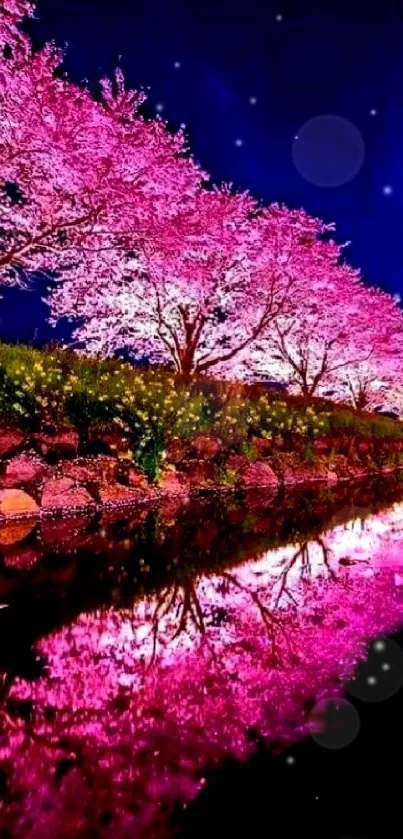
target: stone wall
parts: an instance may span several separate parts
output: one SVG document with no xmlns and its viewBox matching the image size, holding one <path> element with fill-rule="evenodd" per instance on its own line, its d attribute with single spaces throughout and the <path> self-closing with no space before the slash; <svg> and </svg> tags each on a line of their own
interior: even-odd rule
<svg viewBox="0 0 403 839">
<path fill-rule="evenodd" d="M 79 452 L 79 434 L 73 429 L 62 429 L 54 433 L 36 433 L 29 436 L 17 427 L 0 429 L 0 519 L 74 513 L 81 510 L 149 503 L 160 498 L 187 498 L 191 493 L 276 488 L 282 486 L 322 484 L 331 486 L 342 481 L 352 481 L 383 472 L 393 471 L 403 466 L 403 441 L 374 441 L 344 437 L 315 439 L 309 446 L 299 438 L 287 442 L 279 437 L 271 441 L 254 437 L 244 448 L 246 453 L 241 454 L 235 450 L 226 450 L 219 439 L 200 434 L 188 441 L 178 440 L 167 447 L 164 465 L 153 484 L 126 458 L 118 457 L 115 436 L 105 433 L 93 442 L 94 454 L 83 457 Z"/>
</svg>

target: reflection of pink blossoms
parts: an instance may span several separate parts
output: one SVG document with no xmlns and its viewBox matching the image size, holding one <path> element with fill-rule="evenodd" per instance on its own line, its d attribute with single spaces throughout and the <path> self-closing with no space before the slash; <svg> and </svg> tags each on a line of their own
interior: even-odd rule
<svg viewBox="0 0 403 839">
<path fill-rule="evenodd" d="M 20 725 L 4 716 L 3 758 L 15 768 L 11 786 L 22 794 L 25 814 L 10 808 L 6 824 L 21 837 L 84 835 L 89 826 L 101 822 L 109 835 L 155 836 L 166 832 L 166 817 L 175 802 L 190 800 L 203 783 L 203 771 L 227 755 L 244 758 L 253 746 L 251 730 L 269 742 L 289 742 L 305 734 L 309 709 L 321 697 L 339 692 L 365 651 L 368 639 L 397 626 L 403 610 L 403 589 L 396 585 L 395 569 L 379 560 L 374 566 L 359 554 L 360 540 L 369 536 L 379 543 L 379 517 L 365 521 L 364 530 L 338 527 L 317 542 L 272 551 L 222 574 L 182 580 L 174 586 L 135 604 L 133 609 L 109 609 L 81 615 L 73 624 L 48 636 L 37 646 L 48 662 L 48 675 L 33 683 L 18 680 L 9 693 L 12 700 L 33 700 L 32 720 Z M 395 507 L 391 514 L 391 530 L 395 535 L 399 516 Z"/>
</svg>

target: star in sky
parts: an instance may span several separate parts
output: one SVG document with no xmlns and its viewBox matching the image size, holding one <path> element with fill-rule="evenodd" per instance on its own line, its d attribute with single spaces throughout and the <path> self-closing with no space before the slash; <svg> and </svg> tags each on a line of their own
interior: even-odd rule
<svg viewBox="0 0 403 839">
<path fill-rule="evenodd" d="M 376 116 L 377 114 L 377 110 L 375 109 L 371 109 L 370 111 L 370 115 L 372 116 Z"/>
<path fill-rule="evenodd" d="M 255 96 L 251 96 L 249 99 L 249 103 L 252 105 L 256 105 L 257 103 L 257 97 Z"/>
<path fill-rule="evenodd" d="M 277 14 L 276 17 L 276 21 L 278 22 L 282 22 L 283 18 L 283 15 L 281 14 Z"/>
<path fill-rule="evenodd" d="M 174 63 L 174 67 L 175 69 L 179 69 L 181 66 L 181 62 L 179 61 L 175 61 Z"/>
<path fill-rule="evenodd" d="M 164 109 L 164 105 L 162 103 L 158 103 L 155 107 L 156 111 L 159 113 L 161 113 Z"/>
<path fill-rule="evenodd" d="M 385 185 L 383 188 L 383 194 L 387 196 L 390 196 L 393 192 L 393 187 L 390 185 Z"/>
<path fill-rule="evenodd" d="M 237 138 L 235 141 L 235 146 L 238 147 L 242 147 L 243 145 L 243 140 L 241 138 Z"/>
</svg>

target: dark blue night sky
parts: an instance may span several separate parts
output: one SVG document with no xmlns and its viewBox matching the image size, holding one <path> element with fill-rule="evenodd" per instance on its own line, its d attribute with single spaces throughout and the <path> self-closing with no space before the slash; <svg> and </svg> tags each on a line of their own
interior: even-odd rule
<svg viewBox="0 0 403 839">
<path fill-rule="evenodd" d="M 401 161 L 403 152 L 403 1 L 387 0 L 372 5 L 361 0 L 310 0 L 295 2 L 261 0 L 76 0 L 38 0 L 36 18 L 28 28 L 38 44 L 53 38 L 61 45 L 68 41 L 65 69 L 75 82 L 87 78 L 92 87 L 102 74 L 111 74 L 119 59 L 130 87 L 151 86 L 147 111 L 152 116 L 159 105 L 162 116 L 175 128 L 185 122 L 195 157 L 209 170 L 215 182 L 229 181 L 268 202 L 279 201 L 337 223 L 337 239 L 352 241 L 347 253 L 350 262 L 360 267 L 367 280 L 403 297 L 403 178 Z M 0 305 L 0 338 L 44 342 L 56 334 L 43 324 L 46 310 L 38 295 L 7 292 Z M 341 186 L 316 186 L 300 174 L 295 164 L 299 140 L 308 165 L 349 177 Z M 349 121 L 347 133 L 332 139 L 322 132 L 326 122 L 319 120 L 316 135 L 303 127 L 309 120 L 331 114 Z M 366 154 L 358 173 L 352 178 L 357 152 L 357 140 Z"/>
</svg>

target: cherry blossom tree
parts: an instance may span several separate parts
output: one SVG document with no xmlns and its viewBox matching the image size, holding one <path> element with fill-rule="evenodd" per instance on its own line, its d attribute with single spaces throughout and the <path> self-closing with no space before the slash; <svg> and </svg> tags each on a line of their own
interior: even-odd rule
<svg viewBox="0 0 403 839">
<path fill-rule="evenodd" d="M 173 219 L 155 220 L 152 229 L 133 253 L 134 258 L 121 265 L 121 275 L 110 278 L 106 293 L 102 281 L 90 287 L 85 276 L 63 284 L 50 297 L 53 321 L 62 315 L 82 319 L 74 335 L 91 351 L 111 353 L 125 345 L 138 354 L 145 354 L 155 362 L 173 365 L 177 371 L 186 375 L 213 370 L 220 375 L 237 373 L 242 358 L 247 361 L 257 344 L 280 314 L 287 310 L 297 284 L 304 288 L 314 270 L 321 270 L 328 259 L 331 246 L 320 240 L 327 226 L 299 211 L 291 211 L 276 205 L 262 210 L 248 194 L 232 193 L 229 187 L 209 190 L 202 188 L 193 196 L 183 201 Z"/>
<path fill-rule="evenodd" d="M 266 337 L 265 345 L 258 348 L 260 353 L 265 349 L 263 369 L 289 382 L 294 390 L 308 396 L 327 392 L 339 400 L 353 401 L 354 407 L 363 407 L 368 403 L 371 386 L 375 392 L 383 376 L 396 370 L 402 357 L 403 322 L 400 311 L 392 297 L 386 293 L 365 286 L 357 271 L 335 259 L 332 265 L 330 260 L 323 273 L 314 273 L 306 285 L 300 284 L 294 291 L 293 305 L 275 321 Z"/>
<path fill-rule="evenodd" d="M 33 12 L 33 4 L 27 0 L 1 0 L 0 5 L 0 46 L 2 51 L 5 50 L 6 55 L 11 58 L 15 50 L 20 51 L 26 49 L 27 45 L 27 40 L 18 27 L 24 17 L 32 16 Z"/>
<path fill-rule="evenodd" d="M 96 101 L 88 90 L 72 84 L 59 73 L 64 54 L 51 43 L 35 54 L 28 40 L 15 26 L 20 14 L 30 12 L 29 4 L 8 2 L 1 7 L 1 35 L 5 47 L 0 65 L 0 185 L 0 270 L 3 280 L 23 281 L 27 272 L 41 270 L 68 277 L 85 272 L 89 279 L 95 274 L 109 276 L 129 231 L 133 240 L 149 215 L 169 215 L 179 197 L 191 194 L 204 175 L 188 155 L 182 131 L 172 136 L 160 118 L 148 122 L 137 112 L 145 97 L 142 92 L 126 91 L 121 70 L 116 71 L 114 83 L 107 79 L 102 80 L 100 101 Z"/>
<path fill-rule="evenodd" d="M 334 376 L 330 376 L 330 383 L 336 398 L 351 401 L 354 407 L 371 410 L 378 404 L 386 399 L 388 403 L 392 400 L 399 401 L 398 392 L 403 383 L 402 379 L 403 365 L 403 314 L 396 301 L 388 294 L 376 288 L 360 289 L 360 305 L 361 325 L 357 323 L 356 330 L 351 337 L 352 348 L 359 334 L 368 344 L 367 358 L 347 359 L 347 364 L 341 363 Z"/>
<path fill-rule="evenodd" d="M 57 283 L 48 300 L 53 324 L 63 315 L 77 322 L 74 339 L 90 351 L 111 354 L 123 346 L 158 363 L 169 364 L 186 377 L 195 372 L 251 378 L 261 375 L 280 376 L 308 397 L 330 387 L 338 398 L 350 398 L 356 406 L 373 405 L 380 389 L 398 381 L 402 351 L 401 312 L 390 296 L 365 288 L 357 272 L 341 261 L 342 249 L 325 235 L 334 228 L 301 212 L 274 205 L 264 210 L 249 194 L 233 193 L 229 187 L 206 189 L 207 176 L 189 155 L 183 132 L 171 134 L 161 119 L 145 120 L 139 112 L 145 94 L 126 89 L 120 69 L 113 80 L 103 79 L 98 100 L 87 89 L 71 84 L 59 71 L 64 54 L 51 43 L 35 53 L 18 23 L 33 10 L 26 0 L 0 0 L 0 282 L 23 283 L 32 271 L 48 272 Z"/>
</svg>

